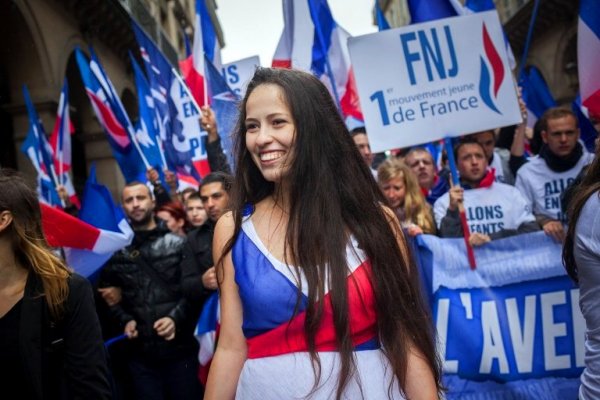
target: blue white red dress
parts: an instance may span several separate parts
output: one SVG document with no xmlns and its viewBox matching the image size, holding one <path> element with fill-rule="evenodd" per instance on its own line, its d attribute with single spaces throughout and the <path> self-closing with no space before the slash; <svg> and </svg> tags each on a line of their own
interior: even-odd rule
<svg viewBox="0 0 600 400">
<path fill-rule="evenodd" d="M 308 298 L 308 289 L 304 276 L 297 277 L 293 268 L 276 259 L 267 249 L 258 236 L 249 216 L 242 222 L 242 229 L 232 249 L 232 257 L 235 270 L 235 277 L 243 307 L 243 330 L 248 346 L 248 357 L 243 367 L 236 392 L 236 399 L 280 400 L 285 399 L 326 399 L 335 398 L 338 379 L 339 355 L 335 350 L 335 336 L 329 297 L 326 293 L 323 321 L 315 339 L 317 351 L 321 362 L 321 376 L 318 388 L 313 393 L 314 374 L 306 343 L 303 326 Z M 401 398 L 396 379 L 392 390 L 388 391 L 393 374 L 377 340 L 375 301 L 369 278 L 371 265 L 353 240 L 347 247 L 347 257 L 349 269 L 348 282 L 348 296 L 351 333 L 355 347 L 354 355 L 357 371 L 346 388 L 343 399 L 387 399 L 391 392 L 393 400 Z M 301 279 L 302 295 L 299 311 L 294 314 Z"/>
</svg>

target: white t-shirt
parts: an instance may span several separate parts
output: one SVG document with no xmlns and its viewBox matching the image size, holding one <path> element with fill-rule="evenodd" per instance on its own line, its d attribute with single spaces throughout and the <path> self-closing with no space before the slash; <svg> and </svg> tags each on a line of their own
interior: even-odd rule
<svg viewBox="0 0 600 400">
<path fill-rule="evenodd" d="M 541 214 L 553 219 L 561 221 L 565 221 L 565 217 L 561 209 L 560 197 L 563 192 L 576 177 L 584 166 L 591 162 L 593 155 L 589 153 L 584 153 L 574 167 L 564 172 L 556 172 L 551 170 L 548 166 L 545 160 L 537 156 L 532 159 L 518 170 L 515 187 L 522 193 L 535 214 Z"/>
<path fill-rule="evenodd" d="M 504 170 L 501 157 L 497 149 L 496 149 L 493 156 L 492 161 L 489 166 L 490 167 L 495 169 L 495 180 L 496 182 L 507 183 L 506 181 L 506 177 L 504 175 Z"/>
<path fill-rule="evenodd" d="M 464 190 L 464 204 L 468 224 L 471 232 L 477 232 L 489 235 L 505 229 L 517 229 L 523 223 L 536 221 L 526 201 L 517 189 L 512 186 L 495 181 L 490 187 Z M 449 204 L 449 193 L 445 193 L 434 203 L 434 213 L 436 224 L 439 230 L 443 218 L 446 214 Z"/>
</svg>

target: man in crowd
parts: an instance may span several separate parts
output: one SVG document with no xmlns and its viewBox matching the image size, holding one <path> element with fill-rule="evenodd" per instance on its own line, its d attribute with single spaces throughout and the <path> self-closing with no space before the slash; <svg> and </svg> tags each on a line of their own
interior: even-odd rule
<svg viewBox="0 0 600 400">
<path fill-rule="evenodd" d="M 201 398 L 201 388 L 197 377 L 198 363 L 197 359 L 198 347 L 193 332 L 198 316 L 192 304 L 183 294 L 183 270 L 194 271 L 194 261 L 186 241 L 170 232 L 163 223 L 155 218 L 154 209 L 155 204 L 148 187 L 141 182 L 132 182 L 125 186 L 122 193 L 123 207 L 135 233 L 132 244 L 114 254 L 101 272 L 99 289 L 110 308 L 111 315 L 124 329 L 124 333 L 129 339 L 128 343 L 129 357 L 128 364 L 137 398 L 170 399 Z M 199 280 L 199 275 L 189 275 L 186 279 Z"/>
<path fill-rule="evenodd" d="M 565 229 L 563 225 L 566 219 L 560 203 L 561 195 L 567 187 L 576 177 L 584 166 L 591 161 L 592 155 L 587 153 L 579 141 L 579 131 L 576 118 L 571 110 L 562 108 L 551 108 L 542 115 L 544 129 L 540 132 L 544 144 L 540 150 L 539 156 L 532 159 L 520 168 L 517 173 L 516 186 L 526 199 L 538 222 L 545 232 L 559 242 L 563 242 L 565 235 Z"/>
<path fill-rule="evenodd" d="M 452 187 L 449 192 L 438 199 L 434 206 L 434 213 L 439 232 L 441 237 L 463 237 L 463 231 L 459 215 L 459 204 L 464 204 L 467 220 L 471 234 L 471 244 L 475 246 L 483 244 L 491 240 L 521 233 L 531 232 L 539 229 L 526 201 L 515 187 L 495 181 L 494 170 L 488 168 L 487 158 L 483 146 L 472 140 L 462 141 L 456 146 L 454 151 L 460 178 L 461 185 Z"/>
<path fill-rule="evenodd" d="M 351 130 L 351 135 L 353 140 L 363 159 L 371 171 L 374 177 L 376 178 L 377 174 L 376 170 L 372 168 L 373 159 L 374 157 L 372 153 L 367 135 L 364 127 L 358 127 Z"/>
<path fill-rule="evenodd" d="M 468 136 L 481 144 L 484 149 L 488 164 L 490 167 L 495 169 L 495 177 L 496 181 L 512 185 L 514 185 L 514 177 L 509 167 L 510 151 L 506 149 L 500 149 L 495 147 L 496 143 L 496 136 L 493 130 L 481 131 Z"/>
<path fill-rule="evenodd" d="M 437 174 L 437 169 L 431 153 L 425 147 L 414 147 L 408 151 L 404 159 L 405 163 L 414 173 L 417 178 L 420 187 L 428 203 L 433 205 L 440 196 L 447 192 L 449 188 L 449 184 L 447 171 L 441 174 Z"/>
<path fill-rule="evenodd" d="M 185 294 L 190 297 L 204 302 L 210 293 L 218 288 L 212 253 L 212 243 L 214 226 L 219 218 L 229 209 L 229 195 L 234 177 L 223 172 L 213 172 L 205 177 L 200 187 L 199 196 L 209 219 L 205 223 L 189 232 L 187 238 L 194 255 L 195 263 L 192 270 L 183 272 L 185 277 L 202 276 L 199 280 L 185 279 L 183 289 Z M 191 196 L 187 201 L 193 200 Z"/>
</svg>

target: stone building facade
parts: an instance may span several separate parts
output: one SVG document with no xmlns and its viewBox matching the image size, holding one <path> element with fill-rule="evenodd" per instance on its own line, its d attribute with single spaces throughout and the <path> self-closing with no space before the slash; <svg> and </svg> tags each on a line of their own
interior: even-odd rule
<svg viewBox="0 0 600 400">
<path fill-rule="evenodd" d="M 174 65 L 185 55 L 184 34 L 193 37 L 195 0 L 3 0 L 0 6 L 0 166 L 15 168 L 33 178 L 35 173 L 28 159 L 19 150 L 28 129 L 28 121 L 21 87 L 26 84 L 47 134 L 52 130 L 63 80 L 68 80 L 71 118 L 75 129 L 72 139 L 72 176 L 79 193 L 85 182 L 91 164 L 95 162 L 99 181 L 107 185 L 116 199 L 124 183 L 122 175 L 113 157 L 104 132 L 98 122 L 85 92 L 73 51 L 78 47 L 87 54 L 90 44 L 94 48 L 131 118 L 137 119 L 137 101 L 133 75 L 128 56 L 129 51 L 138 56 L 137 46 L 131 26 L 131 18 L 135 19 L 155 41 Z M 222 35 L 215 11 L 215 0 L 208 0 L 207 4 L 222 45 Z"/>
</svg>

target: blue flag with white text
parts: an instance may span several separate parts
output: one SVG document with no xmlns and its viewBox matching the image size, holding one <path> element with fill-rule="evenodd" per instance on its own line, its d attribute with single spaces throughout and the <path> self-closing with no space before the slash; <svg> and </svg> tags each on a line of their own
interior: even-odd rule
<svg viewBox="0 0 600 400">
<path fill-rule="evenodd" d="M 223 150 L 227 157 L 230 166 L 234 167 L 232 135 L 238 119 L 239 113 L 238 107 L 239 97 L 229 86 L 223 77 L 208 58 L 205 58 L 205 67 L 209 84 L 210 103 L 215 115 Z"/>
<path fill-rule="evenodd" d="M 105 131 L 114 157 L 122 172 L 126 182 L 143 179 L 146 169 L 142 158 L 132 142 L 133 126 L 107 76 L 94 53 L 89 61 L 80 49 L 76 49 L 76 58 L 87 95 L 91 103 L 99 122 Z"/>
<path fill-rule="evenodd" d="M 155 102 L 150 92 L 150 89 L 141 69 L 135 60 L 131 56 L 131 62 L 133 66 L 138 98 L 139 122 L 139 126 L 136 127 L 136 137 L 141 149 L 150 165 L 160 172 L 168 166 L 163 163 L 162 149 L 160 148 L 159 123 L 158 111 L 155 106 Z"/>
<path fill-rule="evenodd" d="M 201 177 L 195 165 L 195 160 L 206 160 L 206 153 L 200 135 L 199 112 L 184 85 L 182 80 L 161 51 L 141 28 L 132 19 L 132 24 L 148 78 L 151 94 L 160 119 L 159 134 L 163 142 L 163 149 L 169 169 L 184 177 L 189 177 L 193 180 L 199 181 Z"/>
</svg>

